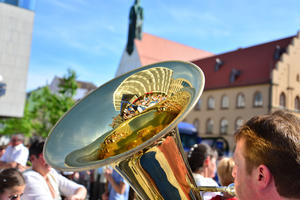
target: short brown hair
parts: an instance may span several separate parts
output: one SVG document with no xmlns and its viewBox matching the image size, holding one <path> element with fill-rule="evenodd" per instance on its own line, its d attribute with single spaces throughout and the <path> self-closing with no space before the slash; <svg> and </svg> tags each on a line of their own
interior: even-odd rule
<svg viewBox="0 0 300 200">
<path fill-rule="evenodd" d="M 224 157 L 218 162 L 217 171 L 218 176 L 220 184 L 223 186 L 227 186 L 235 181 L 232 175 L 232 171 L 234 167 L 234 163 L 233 159 L 228 157 Z"/>
<path fill-rule="evenodd" d="M 243 138 L 245 142 L 244 151 L 244 155 L 246 162 L 247 172 L 250 174 L 254 167 L 256 167 L 262 164 L 268 167 L 274 178 L 276 187 L 279 194 L 282 196 L 290 198 L 300 198 L 300 120 L 292 114 L 284 111 L 277 111 L 272 114 L 253 117 L 235 133 L 235 140 L 238 141 Z"/>
</svg>

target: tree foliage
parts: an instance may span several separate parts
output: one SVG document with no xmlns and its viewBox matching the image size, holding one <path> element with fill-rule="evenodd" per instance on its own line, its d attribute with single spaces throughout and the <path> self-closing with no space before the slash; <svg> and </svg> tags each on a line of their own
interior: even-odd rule
<svg viewBox="0 0 300 200">
<path fill-rule="evenodd" d="M 0 121 L 4 124 L 4 128 L 0 132 L 2 134 L 7 134 L 22 133 L 27 136 L 39 136 L 46 137 L 51 129 L 62 116 L 65 112 L 71 108 L 74 103 L 73 97 L 76 93 L 77 88 L 76 75 L 75 71 L 69 69 L 67 74 L 60 80 L 59 89 L 58 93 L 51 92 L 48 86 L 43 87 L 36 90 L 32 92 L 29 96 L 26 101 L 24 112 L 24 117 L 20 118 L 13 118 L 7 119 Z"/>
</svg>

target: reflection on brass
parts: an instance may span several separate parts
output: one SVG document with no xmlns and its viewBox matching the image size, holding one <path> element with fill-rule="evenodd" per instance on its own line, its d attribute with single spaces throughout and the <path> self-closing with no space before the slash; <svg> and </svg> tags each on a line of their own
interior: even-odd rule
<svg viewBox="0 0 300 200">
<path fill-rule="evenodd" d="M 104 159 L 114 155 L 122 153 L 131 149 L 141 144 L 152 137 L 158 133 L 162 130 L 173 121 L 184 107 L 188 104 L 191 96 L 189 92 L 185 91 L 181 91 L 168 98 L 160 102 L 155 105 L 151 106 L 139 114 L 138 114 L 129 120 L 127 120 L 118 126 L 110 135 L 105 138 L 104 142 L 100 144 L 99 159 Z"/>
<path fill-rule="evenodd" d="M 235 189 L 233 184 L 230 185 L 225 187 L 225 186 L 216 187 L 210 186 L 199 186 L 195 189 L 198 191 L 207 192 L 219 192 L 226 193 L 232 196 L 233 196 L 237 195 L 235 193 Z"/>
<path fill-rule="evenodd" d="M 187 162 L 185 159 L 183 150 L 180 144 L 180 139 L 177 131 L 173 130 L 145 149 L 136 153 L 132 156 L 119 162 L 113 163 L 113 167 L 125 178 L 126 178 L 137 193 L 141 199 L 148 200 L 180 199 L 191 200 L 202 199 L 199 192 L 191 188 L 195 188 L 195 183 L 191 172 L 187 167 Z"/>
<path fill-rule="evenodd" d="M 130 76 L 123 81 L 118 87 L 114 93 L 113 98 L 114 107 L 117 111 L 121 110 L 122 100 L 124 94 L 128 95 L 132 94 L 132 101 L 135 99 L 148 93 L 159 93 L 164 94 L 168 96 L 171 96 L 179 91 L 185 87 L 192 87 L 191 83 L 187 80 L 182 78 L 174 79 L 173 76 L 174 72 L 170 69 L 165 67 L 154 67 L 149 69 L 138 72 Z"/>
<path fill-rule="evenodd" d="M 176 127 L 178 123 L 184 119 L 192 108 L 198 102 L 204 88 L 205 77 L 203 73 L 199 67 L 191 63 L 178 61 L 168 61 L 143 67 L 123 75 L 101 86 L 79 102 L 58 122 L 45 142 L 44 156 L 48 163 L 61 171 L 81 171 L 98 168 L 107 165 L 113 166 L 131 186 L 136 192 L 140 199 L 147 200 L 167 199 L 178 200 L 202 200 L 200 192 L 203 188 L 198 188 L 194 180 L 181 144 L 179 133 Z M 217 188 L 210 188 L 211 192 Z"/>
</svg>

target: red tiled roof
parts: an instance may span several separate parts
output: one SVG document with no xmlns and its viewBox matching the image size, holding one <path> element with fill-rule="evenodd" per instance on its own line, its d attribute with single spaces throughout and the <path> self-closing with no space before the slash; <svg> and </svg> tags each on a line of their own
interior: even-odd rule
<svg viewBox="0 0 300 200">
<path fill-rule="evenodd" d="M 204 58 L 209 56 L 213 56 L 215 54 L 198 49 L 188 46 L 172 41 L 155 36 L 147 33 L 143 33 L 142 40 L 135 40 L 135 45 L 137 49 L 140 59 L 142 66 L 150 64 L 157 62 L 171 60 L 178 60 L 189 61 Z"/>
<path fill-rule="evenodd" d="M 238 49 L 238 50 L 217 55 L 211 57 L 193 61 L 193 63 L 197 65 L 202 69 L 204 73 L 206 78 L 205 89 L 215 89 L 229 87 L 243 86 L 256 84 L 267 83 L 270 81 L 271 71 L 275 66 L 275 65 L 278 60 L 274 59 L 274 55 L 277 44 L 281 49 L 287 47 L 290 43 L 293 37 L 289 37 L 282 39 L 262 44 L 246 48 Z M 240 75 L 234 82 L 230 83 L 230 75 L 233 68 L 240 71 Z M 219 58 L 223 63 L 223 64 L 218 71 L 215 71 L 216 58 Z"/>
</svg>

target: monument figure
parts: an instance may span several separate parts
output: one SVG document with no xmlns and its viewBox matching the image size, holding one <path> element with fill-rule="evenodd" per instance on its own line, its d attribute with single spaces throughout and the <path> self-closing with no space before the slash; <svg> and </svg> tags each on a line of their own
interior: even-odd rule
<svg viewBox="0 0 300 200">
<path fill-rule="evenodd" d="M 126 49 L 129 55 L 133 52 L 134 46 L 134 39 L 136 38 L 140 40 L 142 39 L 142 34 L 143 16 L 143 9 L 140 5 L 140 0 L 135 0 L 135 2 L 133 6 L 132 6 L 130 10 L 129 21 L 129 27 L 128 36 L 127 45 Z"/>
</svg>

